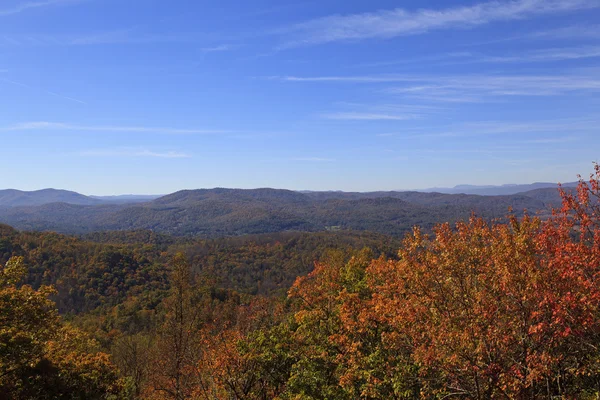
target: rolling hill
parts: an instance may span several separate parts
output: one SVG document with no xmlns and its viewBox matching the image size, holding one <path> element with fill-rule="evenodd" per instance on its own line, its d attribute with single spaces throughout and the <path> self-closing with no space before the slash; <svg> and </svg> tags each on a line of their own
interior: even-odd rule
<svg viewBox="0 0 600 400">
<path fill-rule="evenodd" d="M 525 209 L 534 212 L 546 210 L 559 199 L 557 189 L 539 189 L 531 192 L 506 196 L 491 196 L 414 192 L 373 192 L 369 193 L 335 192 L 300 192 L 268 188 L 247 190 L 217 188 L 180 191 L 154 200 L 136 204 L 118 203 L 93 203 L 100 200 L 71 195 L 67 198 L 68 202 L 11 206 L 6 204 L 23 204 L 15 201 L 0 203 L 0 221 L 24 230 L 46 230 L 79 234 L 100 231 L 148 229 L 155 232 L 181 236 L 217 237 L 290 231 L 363 230 L 398 236 L 402 235 L 417 225 L 429 228 L 436 223 L 468 218 L 472 212 L 487 218 L 502 218 L 510 207 L 518 213 Z M 56 195 L 52 199 L 60 198 Z"/>
<path fill-rule="evenodd" d="M 63 190 L 51 189 L 46 189 L 35 191 L 23 191 L 10 189 L 0 190 L 0 207 L 31 206 L 38 206 L 51 203 L 62 203 L 82 205 L 90 205 L 101 204 L 100 200 L 91 198 L 75 192 Z"/>
<path fill-rule="evenodd" d="M 435 188 L 420 190 L 423 192 L 436 192 L 450 194 L 469 194 L 489 196 L 504 195 L 511 195 L 541 189 L 555 189 L 557 185 L 556 183 L 546 182 L 537 182 L 530 184 L 510 184 L 494 186 L 495 185 L 486 185 L 482 186 L 474 185 L 458 185 L 451 188 Z M 564 188 L 576 187 L 578 182 L 570 182 L 562 184 Z"/>
</svg>

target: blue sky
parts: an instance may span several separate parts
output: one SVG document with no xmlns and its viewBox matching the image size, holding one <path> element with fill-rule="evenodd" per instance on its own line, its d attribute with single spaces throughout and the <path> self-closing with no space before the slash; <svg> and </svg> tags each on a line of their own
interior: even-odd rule
<svg viewBox="0 0 600 400">
<path fill-rule="evenodd" d="M 267 187 L 322 190 L 393 190 L 464 184 L 490 184 L 571 181 L 590 172 L 600 147 L 600 0 L 531 0 L 499 1 L 415 0 L 400 1 L 308 0 L 204 1 L 186 0 L 1 0 L 0 5 L 0 140 L 2 144 L 0 186 L 29 190 L 51 187 L 75 190 L 86 194 L 165 193 L 187 188 L 220 187 Z"/>
</svg>

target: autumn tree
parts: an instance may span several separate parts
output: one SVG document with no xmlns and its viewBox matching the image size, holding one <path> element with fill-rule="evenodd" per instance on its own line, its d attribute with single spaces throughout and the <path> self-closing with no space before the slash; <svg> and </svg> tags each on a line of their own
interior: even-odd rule
<svg viewBox="0 0 600 400">
<path fill-rule="evenodd" d="M 117 339 L 112 347 L 113 361 L 119 368 L 123 375 L 130 378 L 133 386 L 133 393 L 136 397 L 140 397 L 143 389 L 147 385 L 151 368 L 153 339 L 148 335 L 142 333 L 133 335 L 124 335 Z"/>
<path fill-rule="evenodd" d="M 510 224 L 489 224 L 476 217 L 465 223 L 458 223 L 454 231 L 448 223 L 436 227 L 433 237 L 429 237 L 416 228 L 400 250 L 401 261 L 395 262 L 375 262 L 370 268 L 374 289 L 377 293 L 377 307 L 398 332 L 409 335 L 414 361 L 436 379 L 425 381 L 424 393 L 477 398 L 523 397 L 542 371 L 543 351 L 550 343 L 536 340 L 530 333 L 538 324 L 538 312 L 544 289 L 545 271 L 540 269 L 535 248 L 535 237 L 540 222 L 526 217 L 521 223 L 512 217 Z M 397 346 L 406 345 L 403 339 Z"/>
<path fill-rule="evenodd" d="M 564 206 L 545 221 L 527 216 L 520 219 L 510 214 L 505 222 L 489 221 L 475 217 L 455 225 L 440 224 L 430 236 L 417 227 L 404 241 L 399 251 L 400 260 L 357 258 L 345 264 L 335 260 L 319 263 L 311 274 L 296 281 L 289 295 L 300 302 L 293 329 L 294 348 L 298 357 L 292 366 L 286 393 L 304 398 L 393 398 L 440 397 L 528 399 L 533 398 L 596 398 L 600 393 L 600 188 L 600 168 L 596 166 L 589 182 L 581 181 L 575 194 L 562 191 Z"/>
<path fill-rule="evenodd" d="M 560 189 L 563 200 L 562 208 L 554 212 L 553 216 L 544 226 L 539 238 L 540 251 L 547 255 L 542 261 L 546 267 L 554 272 L 556 284 L 554 293 L 549 293 L 544 303 L 545 308 L 552 312 L 548 322 L 539 326 L 539 334 L 550 331 L 560 338 L 556 342 L 556 353 L 551 355 L 553 364 L 552 379 L 553 386 L 558 394 L 583 396 L 588 395 L 593 399 L 600 395 L 600 167 L 597 163 L 587 181 L 580 177 L 576 192 Z"/>
<path fill-rule="evenodd" d="M 40 380 L 43 384 L 43 390 L 33 398 L 38 399 L 105 399 L 109 400 L 130 399 L 132 394 L 124 380 L 120 378 L 120 372 L 112 362 L 109 355 L 101 350 L 99 344 L 86 333 L 67 325 L 59 330 L 54 338 L 47 343 L 45 352 L 49 365 L 49 370 L 42 375 Z"/>
<path fill-rule="evenodd" d="M 290 297 L 299 301 L 299 310 L 294 314 L 293 338 L 295 342 L 297 359 L 292 367 L 287 392 L 310 398 L 345 399 L 368 398 L 401 398 L 414 396 L 417 389 L 413 379 L 415 372 L 405 351 L 389 347 L 385 342 L 389 326 L 377 319 L 372 309 L 374 293 L 368 282 L 367 269 L 372 259 L 372 252 L 367 249 L 356 253 L 348 260 L 347 255 L 333 254 L 316 264 L 315 270 L 306 277 L 299 278 L 290 291 Z"/>
<path fill-rule="evenodd" d="M 29 381 L 29 377 L 36 374 L 36 369 L 41 368 L 45 360 L 44 356 L 45 344 L 54 337 L 59 326 L 59 318 L 53 302 L 48 298 L 54 291 L 49 287 L 42 287 L 37 291 L 28 286 L 17 287 L 27 272 L 23 258 L 11 258 L 0 272 L 0 386 L 2 392 L 9 394 L 24 390 Z"/>
<path fill-rule="evenodd" d="M 73 328 L 61 325 L 55 304 L 47 297 L 55 292 L 51 287 L 42 287 L 37 291 L 26 285 L 19 286 L 27 271 L 22 258 L 11 258 L 0 272 L 0 399 L 94 399 L 125 398 L 124 387 L 118 376 L 118 371 L 110 361 L 108 355 L 99 351 L 96 343 L 83 333 Z"/>
<path fill-rule="evenodd" d="M 275 301 L 263 298 L 255 298 L 247 304 L 237 305 L 237 312 L 234 318 L 223 325 L 207 326 L 202 330 L 203 344 L 202 358 L 198 365 L 200 374 L 204 377 L 197 391 L 198 397 L 203 399 L 224 398 L 240 400 L 257 400 L 278 398 L 285 390 L 294 356 L 291 333 L 286 324 L 282 322 L 287 316 L 281 304 Z"/>
<path fill-rule="evenodd" d="M 152 362 L 151 378 L 154 390 L 164 397 L 177 400 L 189 399 L 198 383 L 198 379 L 196 365 L 200 356 L 201 348 L 199 333 L 202 309 L 201 305 L 194 301 L 193 278 L 188 261 L 183 254 L 179 253 L 173 259 L 171 265 L 171 287 L 169 296 L 165 299 L 162 305 L 165 315 L 165 320 L 160 328 L 156 350 Z"/>
<path fill-rule="evenodd" d="M 536 218 L 524 217 L 522 221 L 510 216 L 508 224 L 489 223 L 475 217 L 466 223 L 459 223 L 454 230 L 447 224 L 439 225 L 431 238 L 416 228 L 400 250 L 401 260 L 397 262 L 375 262 L 370 267 L 373 289 L 377 294 L 379 310 L 399 332 L 405 332 L 411 338 L 413 358 L 433 379 L 425 380 L 424 393 L 484 399 L 489 398 L 532 398 L 568 395 L 582 397 L 586 390 L 574 383 L 583 375 L 598 381 L 598 334 L 600 330 L 598 286 L 598 232 L 593 233 L 595 243 L 585 243 L 582 235 L 576 240 L 566 215 L 558 215 L 544 224 Z"/>
</svg>

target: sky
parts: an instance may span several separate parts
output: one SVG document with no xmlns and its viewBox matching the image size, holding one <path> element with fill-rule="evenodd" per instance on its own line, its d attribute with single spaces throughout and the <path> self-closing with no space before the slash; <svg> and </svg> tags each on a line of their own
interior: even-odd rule
<svg viewBox="0 0 600 400">
<path fill-rule="evenodd" d="M 470 184 L 494 184 L 573 181 L 592 172 L 600 147 L 600 0 L 507 0 L 487 1 L 443 0 L 252 0 L 0 0 L 0 188 L 31 190 L 52 187 L 99 195 L 126 194 L 163 194 L 185 189 L 220 187 L 363 191 L 415 189 Z"/>
</svg>

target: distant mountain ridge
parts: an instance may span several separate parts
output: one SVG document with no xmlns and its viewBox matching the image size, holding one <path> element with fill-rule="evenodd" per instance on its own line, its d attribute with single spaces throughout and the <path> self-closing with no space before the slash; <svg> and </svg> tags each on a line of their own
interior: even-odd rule
<svg viewBox="0 0 600 400">
<path fill-rule="evenodd" d="M 145 202 L 154 200 L 165 195 L 142 195 L 128 194 L 126 195 L 99 196 L 90 195 L 90 198 L 102 201 L 108 203 L 128 203 Z"/>
<path fill-rule="evenodd" d="M 107 201 L 60 192 L 44 198 L 54 201 L 46 204 L 19 205 L 15 198 L 0 204 L 0 221 L 23 230 L 51 230 L 60 232 L 81 234 L 100 231 L 149 230 L 160 233 L 184 236 L 217 237 L 292 231 L 359 230 L 401 236 L 417 224 L 427 229 L 440 222 L 452 222 L 467 218 L 474 212 L 486 218 L 500 218 L 505 216 L 510 207 L 520 214 L 525 209 L 532 213 L 548 212 L 550 207 L 561 204 L 557 187 L 553 189 L 538 189 L 528 192 L 502 196 L 482 196 L 478 195 L 416 192 L 301 192 L 278 189 L 230 189 L 222 188 L 179 191 L 150 201 L 134 203 Z M 54 202 L 59 198 L 67 201 Z"/>
<path fill-rule="evenodd" d="M 263 188 L 253 189 L 237 189 L 223 188 L 188 190 L 184 190 L 164 195 L 138 195 L 134 194 L 105 196 L 88 196 L 72 191 L 57 189 L 45 189 L 33 191 L 25 191 L 13 189 L 0 190 L 0 207 L 13 207 L 38 206 L 54 203 L 63 203 L 75 205 L 124 204 L 135 203 L 146 203 L 158 200 L 159 203 L 177 202 L 178 198 L 188 195 L 194 196 L 197 200 L 213 198 L 224 198 L 232 196 L 254 201 L 270 201 L 274 198 L 285 198 L 303 202 L 309 198 L 313 200 L 340 199 L 358 199 L 387 197 L 410 200 L 418 198 L 425 199 L 420 193 L 439 194 L 428 199 L 436 198 L 440 195 L 457 194 L 486 196 L 513 195 L 539 189 L 557 189 L 557 183 L 538 182 L 531 184 L 509 184 L 496 186 L 490 185 L 458 185 L 452 188 L 434 188 L 411 191 L 384 191 L 362 192 L 326 191 L 297 191 L 282 189 Z M 577 182 L 563 183 L 563 187 L 575 187 Z"/>
<path fill-rule="evenodd" d="M 0 206 L 10 207 L 21 206 L 38 206 L 53 203 L 63 203 L 81 205 L 91 205 L 100 204 L 101 201 L 72 191 L 52 189 L 45 189 L 34 191 L 23 191 L 12 189 L 0 190 Z"/>
<path fill-rule="evenodd" d="M 545 182 L 537 182 L 530 184 L 515 184 L 493 185 L 466 185 L 468 184 L 459 185 L 449 188 L 438 187 L 426 189 L 418 190 L 420 192 L 434 192 L 450 194 L 469 194 L 489 196 L 502 195 L 512 195 L 538 189 L 551 189 L 557 187 L 557 183 Z M 564 187 L 576 187 L 579 182 L 569 182 L 561 184 Z"/>
<path fill-rule="evenodd" d="M 163 196 L 157 195 L 129 195 L 107 196 L 87 196 L 76 192 L 65 190 L 48 188 L 34 191 L 25 191 L 13 189 L 0 190 L 0 207 L 43 206 L 41 205 L 56 203 L 62 203 L 74 205 L 93 205 L 108 204 L 137 203 L 151 201 Z"/>
</svg>

